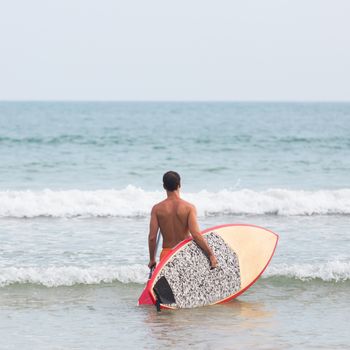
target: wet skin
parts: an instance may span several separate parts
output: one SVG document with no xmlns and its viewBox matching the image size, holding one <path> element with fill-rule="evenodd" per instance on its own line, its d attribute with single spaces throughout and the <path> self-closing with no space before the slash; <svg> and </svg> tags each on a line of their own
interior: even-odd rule
<svg viewBox="0 0 350 350">
<path fill-rule="evenodd" d="M 167 191 L 167 198 L 161 202 L 155 205 L 152 209 L 150 222 L 149 245 L 150 258 L 149 267 L 155 266 L 156 262 L 155 258 L 156 240 L 158 230 L 159 228 L 163 238 L 163 248 L 172 248 L 185 239 L 189 238 L 191 233 L 193 238 L 206 254 L 210 260 L 211 266 L 213 269 L 218 265 L 215 257 L 207 243 L 200 233 L 195 206 L 181 199 L 180 197 L 179 188 L 175 191 Z"/>
</svg>

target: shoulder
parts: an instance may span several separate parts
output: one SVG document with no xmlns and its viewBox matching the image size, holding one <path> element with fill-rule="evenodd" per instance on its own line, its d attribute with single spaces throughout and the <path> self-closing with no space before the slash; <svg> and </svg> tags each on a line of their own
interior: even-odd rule
<svg viewBox="0 0 350 350">
<path fill-rule="evenodd" d="M 181 204 L 185 207 L 190 211 L 194 210 L 195 212 L 196 210 L 196 209 L 195 205 L 191 203 L 181 199 Z"/>
<path fill-rule="evenodd" d="M 153 206 L 151 210 L 151 213 L 156 213 L 158 209 L 159 205 L 159 203 L 158 203 L 154 205 Z"/>
<path fill-rule="evenodd" d="M 151 211 L 154 213 L 155 213 L 160 209 L 163 207 L 164 203 L 164 201 L 160 201 L 162 202 L 157 203 L 154 205 L 153 206 Z"/>
</svg>

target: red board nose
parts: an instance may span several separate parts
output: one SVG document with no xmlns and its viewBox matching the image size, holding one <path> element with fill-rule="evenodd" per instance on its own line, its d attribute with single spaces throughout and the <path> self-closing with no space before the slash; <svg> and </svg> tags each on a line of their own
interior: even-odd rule
<svg viewBox="0 0 350 350">
<path fill-rule="evenodd" d="M 146 287 L 143 291 L 138 301 L 138 305 L 154 305 L 154 304 L 146 285 Z"/>
</svg>

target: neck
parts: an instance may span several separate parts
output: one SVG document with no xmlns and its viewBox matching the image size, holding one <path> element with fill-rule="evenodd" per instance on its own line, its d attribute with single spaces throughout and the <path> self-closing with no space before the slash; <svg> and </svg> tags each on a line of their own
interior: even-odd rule
<svg viewBox="0 0 350 350">
<path fill-rule="evenodd" d="M 167 191 L 167 196 L 169 199 L 173 199 L 180 198 L 180 196 L 179 189 L 177 190 L 170 192 L 172 191 Z"/>
</svg>

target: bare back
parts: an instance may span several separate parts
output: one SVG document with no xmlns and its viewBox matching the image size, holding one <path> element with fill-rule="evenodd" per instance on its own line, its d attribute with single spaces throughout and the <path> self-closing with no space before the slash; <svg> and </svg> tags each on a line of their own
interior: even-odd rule
<svg viewBox="0 0 350 350">
<path fill-rule="evenodd" d="M 154 208 L 157 218 L 160 230 L 162 234 L 163 238 L 163 248 L 172 248 L 180 242 L 185 239 L 189 237 L 189 217 L 191 210 L 193 207 L 191 204 L 179 198 L 168 198 L 163 201 L 157 204 Z"/>
</svg>

